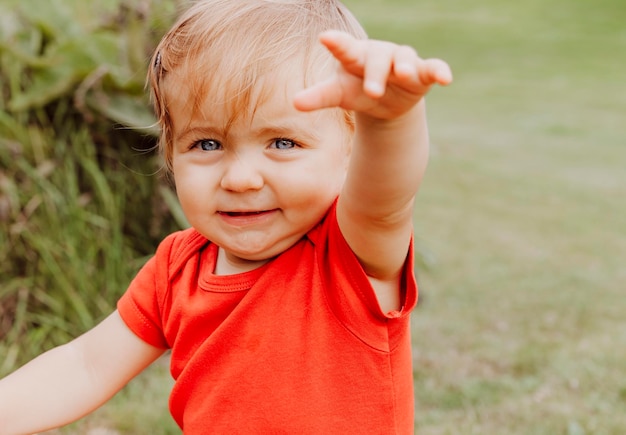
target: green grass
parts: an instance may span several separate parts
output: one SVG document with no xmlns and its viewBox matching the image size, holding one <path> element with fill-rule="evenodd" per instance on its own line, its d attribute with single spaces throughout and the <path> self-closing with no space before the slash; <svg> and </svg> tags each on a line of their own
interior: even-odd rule
<svg viewBox="0 0 626 435">
<path fill-rule="evenodd" d="M 421 434 L 626 434 L 626 267 L 626 156 L 624 119 L 626 108 L 626 9 L 620 0 L 564 0 L 519 2 L 442 0 L 352 0 L 348 2 L 373 36 L 413 44 L 423 55 L 445 58 L 455 71 L 455 83 L 447 89 L 435 89 L 428 99 L 433 152 L 430 167 L 416 207 L 416 232 L 422 246 L 435 260 L 429 268 L 418 271 L 422 299 L 414 316 L 416 431 Z M 165 370 L 153 370 L 84 424 L 102 420 L 122 433 L 140 433 L 138 429 L 120 426 L 130 414 L 161 410 L 156 424 L 143 420 L 138 427 L 150 427 L 153 433 L 167 433 L 168 419 L 162 382 L 169 386 Z"/>
<path fill-rule="evenodd" d="M 623 375 L 626 356 L 626 283 L 626 236 L 626 191 L 624 105 L 626 98 L 623 72 L 626 65 L 626 9 L 616 2 L 600 1 L 459 2 L 450 0 L 434 2 L 367 2 L 361 15 L 374 23 L 388 8 L 401 25 L 374 24 L 375 36 L 393 31 L 392 39 L 411 38 L 424 55 L 446 58 L 454 69 L 456 81 L 449 89 L 435 90 L 429 99 L 431 136 L 434 145 L 432 161 L 416 207 L 416 233 L 437 261 L 433 267 L 419 272 L 422 301 L 414 317 L 416 412 L 416 427 L 419 434 L 523 434 L 626 433 L 626 382 Z"/>
</svg>

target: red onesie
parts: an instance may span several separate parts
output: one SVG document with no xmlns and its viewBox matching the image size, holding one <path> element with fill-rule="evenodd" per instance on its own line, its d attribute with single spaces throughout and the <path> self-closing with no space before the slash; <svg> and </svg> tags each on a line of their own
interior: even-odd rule
<svg viewBox="0 0 626 435">
<path fill-rule="evenodd" d="M 138 274 L 118 304 L 119 313 L 132 331 L 149 344 L 172 350 L 171 373 L 176 381 L 170 397 L 170 412 L 186 434 L 404 434 L 413 433 L 414 406 L 409 313 L 417 302 L 417 288 L 413 271 L 413 251 L 412 244 L 402 275 L 402 309 L 398 312 L 382 313 L 373 290 L 361 266 L 339 231 L 333 206 L 324 220 L 295 245 L 262 267 L 246 273 L 224 276 L 213 275 L 218 248 L 192 229 L 173 234 L 164 240 L 153 257 Z"/>
</svg>

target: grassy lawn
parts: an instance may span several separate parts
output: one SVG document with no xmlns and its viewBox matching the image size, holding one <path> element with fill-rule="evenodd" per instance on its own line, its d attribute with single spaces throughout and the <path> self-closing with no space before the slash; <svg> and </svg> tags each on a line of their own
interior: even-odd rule
<svg viewBox="0 0 626 435">
<path fill-rule="evenodd" d="M 415 45 L 422 55 L 446 58 L 455 72 L 455 83 L 447 89 L 436 89 L 428 99 L 433 150 L 431 164 L 416 207 L 416 234 L 427 263 L 418 270 L 422 300 L 414 316 L 416 428 L 418 434 L 626 434 L 626 128 L 623 120 L 626 110 L 626 11 L 622 0 L 527 0 L 523 2 L 440 0 L 352 0 L 348 2 L 373 36 Z M 150 369 L 97 413 L 63 433 L 86 433 L 88 427 L 114 427 L 121 433 L 177 433 L 167 414 L 167 371 L 162 364 Z"/>
<path fill-rule="evenodd" d="M 626 268 L 622 265 L 626 257 L 626 129 L 624 125 L 626 49 L 626 8 L 614 1 L 585 2 L 581 1 L 467 2 L 448 0 L 397 4 L 373 2 L 363 12 L 368 21 L 385 15 L 384 6 L 398 25 L 373 24 L 377 35 L 393 30 L 399 40 L 411 38 L 425 55 L 445 57 L 455 70 L 456 82 L 448 89 L 435 91 L 429 100 L 433 158 L 416 210 L 417 235 L 433 260 L 431 268 L 419 271 L 423 300 L 414 318 L 416 409 L 416 427 L 419 434 L 600 434 L 626 433 L 626 319 Z"/>
</svg>

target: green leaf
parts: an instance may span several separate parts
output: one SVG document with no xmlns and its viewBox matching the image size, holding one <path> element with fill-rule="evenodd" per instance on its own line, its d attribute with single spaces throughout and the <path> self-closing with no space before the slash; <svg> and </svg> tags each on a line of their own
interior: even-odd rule
<svg viewBox="0 0 626 435">
<path fill-rule="evenodd" d="M 129 95 L 122 93 L 111 93 L 106 96 L 95 94 L 89 96 L 87 100 L 90 108 L 100 113 L 110 119 L 123 125 L 157 137 L 160 131 L 156 125 L 156 120 L 145 99 L 140 97 Z"/>
<path fill-rule="evenodd" d="M 73 91 L 89 74 L 98 68 L 103 69 L 108 75 L 117 68 L 113 67 L 117 62 L 119 43 L 118 38 L 112 32 L 100 32 L 78 39 L 67 40 L 58 45 L 50 45 L 43 61 L 39 63 L 32 76 L 32 83 L 25 92 L 17 95 L 9 102 L 10 110 L 19 111 L 33 108 L 42 107 L 55 99 Z M 126 85 L 128 81 L 118 69 L 115 73 L 115 82 L 121 85 Z"/>
<path fill-rule="evenodd" d="M 29 22 L 43 30 L 46 35 L 51 38 L 56 38 L 60 35 L 79 35 L 83 33 L 80 23 L 80 21 L 72 9 L 71 5 L 66 1 L 50 0 L 46 1 L 28 0 L 22 0 L 19 4 L 19 12 Z"/>
<path fill-rule="evenodd" d="M 21 111 L 29 109 L 42 107 L 54 99 L 66 93 L 78 82 L 77 78 L 71 68 L 65 65 L 61 65 L 55 68 L 42 69 L 34 74 L 32 86 L 25 92 L 17 95 L 12 98 L 9 103 L 9 109 L 13 111 Z"/>
</svg>

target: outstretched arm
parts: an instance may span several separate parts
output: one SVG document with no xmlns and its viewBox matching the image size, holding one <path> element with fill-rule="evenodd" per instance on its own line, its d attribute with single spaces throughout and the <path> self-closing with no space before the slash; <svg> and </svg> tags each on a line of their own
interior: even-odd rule
<svg viewBox="0 0 626 435">
<path fill-rule="evenodd" d="M 50 429 L 64 425 L 76 420 L 94 410 L 115 394 L 131 379 L 163 353 L 163 349 L 152 347 L 141 340 L 130 331 L 116 311 L 96 327 L 69 343 L 46 352 L 4 379 L 0 380 L 0 435 L 29 434 Z"/>
<path fill-rule="evenodd" d="M 321 41 L 339 62 L 340 66 L 334 76 L 299 93 L 294 103 L 299 110 L 315 110 L 327 107 L 339 107 L 356 112 L 356 129 L 347 178 L 337 206 L 338 221 L 344 237 L 361 262 L 375 289 L 382 309 L 386 312 L 399 309 L 399 275 L 405 260 L 412 232 L 412 216 L 414 200 L 427 165 L 429 144 L 423 97 L 434 84 L 447 85 L 453 78 L 447 63 L 437 59 L 422 60 L 412 48 L 383 41 L 358 40 L 343 32 L 332 31 L 321 34 Z"/>
</svg>

